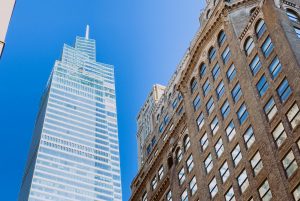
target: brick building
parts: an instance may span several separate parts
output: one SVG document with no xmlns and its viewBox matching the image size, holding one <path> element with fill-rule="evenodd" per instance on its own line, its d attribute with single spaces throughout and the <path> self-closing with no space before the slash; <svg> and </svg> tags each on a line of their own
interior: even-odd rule
<svg viewBox="0 0 300 201">
<path fill-rule="evenodd" d="M 263 1 L 251 0 L 216 1 L 210 0 L 200 17 L 200 28 L 166 88 L 153 113 L 153 130 L 146 138 L 140 155 L 143 159 L 143 163 L 131 185 L 132 193 L 130 200 L 135 201 L 157 200 L 178 201 L 196 200 L 203 201 L 210 200 L 279 201 L 300 200 L 300 62 L 300 0 L 267 0 Z"/>
</svg>

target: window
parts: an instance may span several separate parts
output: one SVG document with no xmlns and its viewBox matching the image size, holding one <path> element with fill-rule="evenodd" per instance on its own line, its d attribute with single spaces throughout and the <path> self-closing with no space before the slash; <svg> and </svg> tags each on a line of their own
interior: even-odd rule
<svg viewBox="0 0 300 201">
<path fill-rule="evenodd" d="M 223 154 L 224 150 L 224 144 L 223 146 L 222 138 L 220 138 L 215 145 L 215 149 L 217 156 L 218 157 L 219 157 Z"/>
<path fill-rule="evenodd" d="M 267 180 L 265 180 L 263 184 L 260 186 L 259 191 L 260 199 L 261 197 L 262 201 L 270 201 L 272 199 L 272 195 L 269 184 Z"/>
<path fill-rule="evenodd" d="M 298 184 L 298 185 L 293 191 L 293 196 L 295 201 L 299 201 L 300 199 L 300 184 Z"/>
<path fill-rule="evenodd" d="M 247 149 L 249 149 L 253 144 L 255 142 L 255 138 L 252 126 L 250 126 L 246 131 L 244 134 L 244 139 Z"/>
<path fill-rule="evenodd" d="M 242 125 L 244 123 L 248 116 L 248 113 L 246 108 L 245 103 L 243 103 L 237 112 L 237 113 L 239 120 L 240 124 Z"/>
<path fill-rule="evenodd" d="M 220 99 L 223 95 L 225 91 L 224 84 L 222 80 L 217 87 L 216 91 L 218 99 Z"/>
<path fill-rule="evenodd" d="M 209 92 L 211 89 L 210 84 L 208 79 L 207 79 L 204 84 L 203 87 L 202 86 L 204 96 L 206 96 Z"/>
<path fill-rule="evenodd" d="M 256 31 L 257 38 L 260 38 L 264 33 L 266 29 L 266 26 L 264 20 L 260 19 L 262 20 L 258 20 L 260 21 L 257 23 L 255 31 Z"/>
<path fill-rule="evenodd" d="M 276 115 L 277 111 L 278 111 L 274 101 L 273 96 L 267 103 L 264 107 L 264 111 L 267 116 L 269 121 L 273 119 L 272 118 Z"/>
<path fill-rule="evenodd" d="M 248 37 L 250 38 L 247 38 L 245 43 L 244 48 L 245 51 L 247 56 L 250 55 L 250 54 L 254 48 L 255 47 L 254 42 L 252 37 Z"/>
<path fill-rule="evenodd" d="M 234 88 L 233 88 L 231 92 L 232 96 L 233 99 L 235 103 L 238 101 L 242 94 L 241 87 L 240 89 L 240 85 L 241 84 L 237 83 Z"/>
<path fill-rule="evenodd" d="M 164 174 L 164 167 L 162 166 L 159 168 L 158 175 L 159 180 L 161 180 L 163 178 Z"/>
<path fill-rule="evenodd" d="M 172 201 L 172 193 L 170 189 L 166 195 L 166 200 L 168 201 Z"/>
<path fill-rule="evenodd" d="M 179 182 L 180 185 L 182 185 L 185 180 L 185 177 L 184 168 L 182 167 L 178 174 Z"/>
<path fill-rule="evenodd" d="M 237 144 L 231 153 L 231 154 L 235 167 L 238 165 L 242 158 L 241 152 L 239 144 Z"/>
<path fill-rule="evenodd" d="M 249 182 L 247 176 L 246 170 L 244 169 L 238 177 L 238 184 L 240 188 L 242 194 L 243 193 L 244 193 L 247 188 L 248 188 L 249 184 Z"/>
<path fill-rule="evenodd" d="M 298 168 L 297 161 L 296 163 L 295 157 L 292 150 L 290 150 L 290 152 L 286 155 L 282 161 L 283 166 L 287 176 L 289 179 Z"/>
<path fill-rule="evenodd" d="M 156 176 L 152 179 L 151 184 L 152 190 L 154 190 L 157 186 L 157 177 Z"/>
<path fill-rule="evenodd" d="M 169 121 L 169 116 L 167 114 L 164 118 L 164 124 L 167 125 Z"/>
<path fill-rule="evenodd" d="M 206 65 L 204 64 L 202 64 L 200 68 L 200 76 L 201 78 L 205 75 L 206 71 Z"/>
<path fill-rule="evenodd" d="M 185 136 L 184 141 L 184 151 L 187 151 L 190 146 L 190 140 L 189 136 Z"/>
<path fill-rule="evenodd" d="M 179 163 L 181 161 L 182 157 L 182 153 L 181 149 L 178 149 L 176 154 L 177 162 Z"/>
<path fill-rule="evenodd" d="M 277 56 L 273 59 L 273 60 L 269 67 L 269 70 L 271 74 L 273 80 L 274 79 L 275 79 L 281 71 L 282 67 L 282 66 Z"/>
<path fill-rule="evenodd" d="M 228 70 L 226 74 L 227 74 L 228 81 L 231 82 L 234 78 L 236 74 L 236 70 L 234 64 L 232 64 Z"/>
<path fill-rule="evenodd" d="M 211 130 L 213 134 L 214 135 L 215 135 L 219 128 L 218 120 L 216 116 L 211 123 L 210 128 L 211 126 Z"/>
<path fill-rule="evenodd" d="M 253 76 L 255 76 L 260 69 L 262 65 L 260 60 L 257 54 L 252 60 L 249 66 L 250 66 L 251 71 Z"/>
<path fill-rule="evenodd" d="M 260 79 L 256 85 L 256 87 L 259 93 L 260 97 L 262 97 L 264 95 L 267 90 L 269 86 L 268 87 L 268 83 L 264 74 Z"/>
<path fill-rule="evenodd" d="M 259 151 L 258 151 L 252 158 L 250 162 L 251 162 L 251 166 L 255 176 L 259 174 L 258 173 L 262 170 L 263 166 L 263 165 Z"/>
<path fill-rule="evenodd" d="M 148 192 L 144 193 L 142 197 L 142 201 L 147 201 L 147 193 Z"/>
<path fill-rule="evenodd" d="M 234 191 L 232 185 L 229 190 L 226 192 L 225 196 L 225 200 L 228 201 L 235 201 Z"/>
<path fill-rule="evenodd" d="M 151 150 L 151 145 L 150 143 L 147 147 L 147 154 L 150 154 Z"/>
<path fill-rule="evenodd" d="M 232 140 L 234 137 L 236 133 L 235 126 L 233 122 L 234 121 L 231 121 L 226 128 L 226 134 L 229 142 L 232 141 Z"/>
<path fill-rule="evenodd" d="M 190 155 L 186 162 L 187 168 L 189 173 L 190 172 L 191 172 L 194 166 L 193 160 L 193 156 L 191 155 Z"/>
<path fill-rule="evenodd" d="M 189 185 L 191 192 L 192 197 L 196 192 L 197 190 L 197 185 L 195 175 L 190 182 Z"/>
<path fill-rule="evenodd" d="M 287 135 L 284 129 L 282 122 L 280 122 L 277 126 L 272 132 L 272 134 L 278 148 L 280 148 L 282 144 L 283 144 L 287 137 Z"/>
<path fill-rule="evenodd" d="M 191 93 L 195 93 L 194 92 L 197 88 L 198 84 L 197 86 L 197 82 L 195 78 L 193 78 L 191 82 Z"/>
<path fill-rule="evenodd" d="M 205 160 L 204 163 L 207 175 L 210 171 L 211 171 L 213 167 L 213 163 L 212 156 L 210 153 Z"/>
<path fill-rule="evenodd" d="M 300 28 L 296 27 L 294 27 L 294 29 L 298 38 L 300 38 Z"/>
<path fill-rule="evenodd" d="M 214 109 L 214 102 L 212 96 L 207 103 L 206 106 L 207 111 L 209 115 L 211 114 Z"/>
<path fill-rule="evenodd" d="M 300 113 L 298 105 L 295 102 L 294 104 L 289 110 L 287 114 L 287 117 L 290 123 L 292 128 L 294 129 L 296 126 L 300 124 Z"/>
<path fill-rule="evenodd" d="M 195 111 L 198 110 L 201 104 L 200 96 L 198 95 L 197 95 L 194 100 L 193 103 L 193 107 Z"/>
<path fill-rule="evenodd" d="M 224 43 L 226 39 L 226 35 L 224 31 L 221 31 L 219 34 L 218 38 L 218 42 L 219 46 L 222 46 Z"/>
<path fill-rule="evenodd" d="M 219 171 L 222 179 L 222 182 L 225 183 L 229 177 L 230 175 L 230 174 L 227 161 L 225 161 L 221 167 Z"/>
<path fill-rule="evenodd" d="M 287 100 L 291 93 L 291 89 L 288 82 L 286 78 L 281 82 L 281 83 L 277 89 L 277 92 L 279 96 L 281 101 L 284 102 Z"/>
<path fill-rule="evenodd" d="M 202 151 L 203 151 L 207 148 L 209 144 L 208 140 L 208 136 L 206 132 L 201 138 L 200 141 L 200 143 Z"/>
<path fill-rule="evenodd" d="M 175 109 L 178 104 L 178 98 L 175 98 L 175 99 L 172 104 L 172 108 Z"/>
<path fill-rule="evenodd" d="M 161 133 L 163 131 L 164 127 L 164 123 L 162 122 L 159 127 L 159 132 Z"/>
<path fill-rule="evenodd" d="M 228 46 L 227 46 L 225 50 L 223 51 L 222 56 L 222 57 L 224 64 L 226 64 L 230 58 L 231 54 L 231 52 Z"/>
<path fill-rule="evenodd" d="M 200 113 L 200 114 L 197 119 L 196 122 L 197 120 L 198 130 L 199 130 L 203 127 L 204 123 L 204 117 L 203 113 Z"/>
<path fill-rule="evenodd" d="M 209 51 L 209 62 L 212 62 L 216 57 L 216 49 L 213 47 L 211 47 Z"/>
<path fill-rule="evenodd" d="M 186 189 L 181 195 L 181 201 L 188 201 L 188 194 Z"/>
<path fill-rule="evenodd" d="M 268 57 L 272 51 L 273 49 L 273 45 L 271 40 L 269 36 L 267 38 L 262 45 L 261 50 L 262 48 L 262 51 L 265 57 Z"/>
<path fill-rule="evenodd" d="M 178 95 L 178 100 L 181 101 L 183 97 L 182 96 L 181 92 L 179 92 Z"/>
<path fill-rule="evenodd" d="M 230 112 L 230 108 L 228 100 L 226 100 L 222 106 L 221 109 L 221 113 L 224 119 L 227 117 Z"/>
<path fill-rule="evenodd" d="M 215 177 L 214 177 L 209 184 L 209 189 L 211 197 L 212 198 L 216 197 L 215 196 L 218 192 L 217 182 Z"/>
<path fill-rule="evenodd" d="M 216 80 L 220 73 L 220 67 L 218 63 L 214 66 L 214 67 L 212 71 L 212 75 L 214 80 Z"/>
<path fill-rule="evenodd" d="M 288 9 L 286 11 L 288 17 L 291 21 L 299 23 L 300 21 L 300 20 L 296 12 L 292 10 Z"/>
</svg>

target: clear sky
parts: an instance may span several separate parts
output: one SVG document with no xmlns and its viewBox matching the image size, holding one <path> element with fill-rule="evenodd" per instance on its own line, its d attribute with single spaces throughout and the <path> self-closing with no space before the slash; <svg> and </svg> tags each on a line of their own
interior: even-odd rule
<svg viewBox="0 0 300 201">
<path fill-rule="evenodd" d="M 40 99 L 55 60 L 60 58 L 64 43 L 74 45 L 76 35 L 84 36 L 86 24 L 90 24 L 91 30 L 90 37 L 97 40 L 97 61 L 115 65 L 116 77 L 117 99 L 123 195 L 124 201 L 130 197 L 130 184 L 137 171 L 136 120 L 136 116 L 151 88 L 154 83 L 166 84 L 177 66 L 199 26 L 198 17 L 205 1 L 201 0 L 138 0 L 51 0 L 47 1 L 35 0 L 17 0 L 17 2 L 9 29 L 6 41 L 6 47 L 0 63 L 0 133 L 1 137 L 0 156 L 0 176 L 1 180 L 0 189 L 1 200 L 10 201 L 17 200 L 31 139 Z"/>
</svg>

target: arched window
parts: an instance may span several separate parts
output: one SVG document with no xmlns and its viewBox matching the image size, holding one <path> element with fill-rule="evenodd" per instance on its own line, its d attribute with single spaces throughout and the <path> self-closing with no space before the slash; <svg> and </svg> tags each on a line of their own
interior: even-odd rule
<svg viewBox="0 0 300 201">
<path fill-rule="evenodd" d="M 297 13 L 294 11 L 290 9 L 287 9 L 286 12 L 289 19 L 294 22 L 300 23 L 300 19 Z"/>
<path fill-rule="evenodd" d="M 257 38 L 260 38 L 263 34 L 265 32 L 266 28 L 264 20 L 260 19 L 262 20 L 258 20 L 260 21 L 256 24 L 255 32 L 256 31 Z"/>
<path fill-rule="evenodd" d="M 206 71 L 206 64 L 202 63 L 204 64 L 201 64 L 200 69 L 200 78 L 201 78 L 205 75 Z"/>
<path fill-rule="evenodd" d="M 224 43 L 226 39 L 226 35 L 224 31 L 223 30 L 219 33 L 218 38 L 218 42 L 219 46 L 222 46 Z"/>
<path fill-rule="evenodd" d="M 176 158 L 178 164 L 182 159 L 182 152 L 180 148 L 178 148 L 176 152 Z"/>
<path fill-rule="evenodd" d="M 211 47 L 209 51 L 209 62 L 211 62 L 215 59 L 216 55 L 216 49 L 213 47 Z"/>
<path fill-rule="evenodd" d="M 192 94 L 197 88 L 197 80 L 194 78 L 193 78 L 190 85 L 191 91 Z"/>
<path fill-rule="evenodd" d="M 185 136 L 184 141 L 184 151 L 187 151 L 190 146 L 190 140 L 189 136 Z"/>
<path fill-rule="evenodd" d="M 207 12 L 206 17 L 207 20 L 210 16 L 210 8 Z"/>
<path fill-rule="evenodd" d="M 252 37 L 248 37 L 250 38 L 247 38 L 245 42 L 244 49 L 246 52 L 247 57 L 252 51 L 254 47 L 254 42 Z"/>
</svg>

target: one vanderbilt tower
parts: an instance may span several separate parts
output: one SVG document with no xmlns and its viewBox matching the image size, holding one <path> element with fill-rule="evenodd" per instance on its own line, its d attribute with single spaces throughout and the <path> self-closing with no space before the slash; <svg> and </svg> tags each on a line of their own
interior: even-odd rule
<svg viewBox="0 0 300 201">
<path fill-rule="evenodd" d="M 75 47 L 64 45 L 61 60 L 56 61 L 43 96 L 35 125 L 32 141 L 19 196 L 19 201 L 44 201 L 48 200 L 63 201 L 122 201 L 119 149 L 117 123 L 116 99 L 114 75 L 114 66 L 96 62 L 96 41 L 89 38 L 89 26 L 87 26 L 85 37 L 77 37 Z"/>
</svg>

